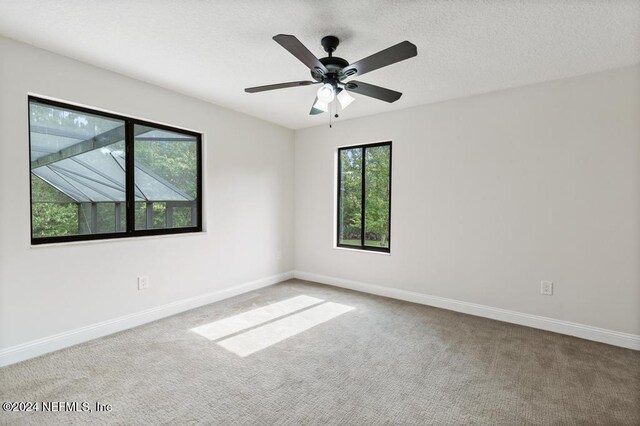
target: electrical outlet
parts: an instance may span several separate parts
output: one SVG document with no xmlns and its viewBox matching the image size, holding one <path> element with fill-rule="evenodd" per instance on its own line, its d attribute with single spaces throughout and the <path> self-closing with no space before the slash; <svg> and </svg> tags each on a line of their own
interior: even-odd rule
<svg viewBox="0 0 640 426">
<path fill-rule="evenodd" d="M 553 282 L 549 281 L 541 281 L 540 294 L 545 295 L 552 296 L 553 294 Z"/>
<path fill-rule="evenodd" d="M 138 278 L 138 290 L 144 290 L 149 288 L 149 277 L 147 276 L 141 276 L 139 277 Z"/>
</svg>

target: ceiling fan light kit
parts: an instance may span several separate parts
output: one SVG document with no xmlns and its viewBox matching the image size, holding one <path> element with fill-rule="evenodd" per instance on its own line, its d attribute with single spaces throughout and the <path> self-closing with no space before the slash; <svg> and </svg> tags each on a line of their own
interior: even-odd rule
<svg viewBox="0 0 640 426">
<path fill-rule="evenodd" d="M 315 103 L 313 104 L 312 109 L 315 109 L 320 111 L 316 113 L 314 115 L 319 113 L 322 112 L 327 112 L 328 110 L 328 103 L 321 100 L 317 98 Z"/>
<path fill-rule="evenodd" d="M 340 104 L 343 110 L 347 108 L 347 107 L 356 99 L 351 96 L 350 96 L 346 90 L 340 89 L 336 97 Z"/>
<path fill-rule="evenodd" d="M 332 56 L 339 44 L 339 39 L 334 36 L 322 37 L 321 44 L 329 56 L 319 59 L 315 56 L 293 35 L 279 34 L 272 38 L 309 68 L 313 81 L 299 81 L 246 88 L 245 92 L 254 93 L 285 88 L 322 84 L 318 90 L 317 95 L 309 114 L 314 115 L 329 111 L 329 106 L 336 98 L 343 110 L 355 100 L 347 91 L 381 100 L 390 103 L 397 101 L 402 95 L 402 93 L 378 86 L 356 81 L 343 81 L 350 77 L 360 76 L 368 72 L 408 59 L 417 55 L 417 47 L 407 40 L 351 64 L 346 59 Z"/>
</svg>

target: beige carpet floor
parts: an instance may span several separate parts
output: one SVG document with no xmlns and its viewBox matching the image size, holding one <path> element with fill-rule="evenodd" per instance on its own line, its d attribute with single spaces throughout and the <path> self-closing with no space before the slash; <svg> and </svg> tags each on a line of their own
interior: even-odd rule
<svg viewBox="0 0 640 426">
<path fill-rule="evenodd" d="M 640 425 L 640 352 L 448 311 L 296 280 L 292 280 L 90 342 L 0 369 L 0 401 L 88 402 L 93 412 L 56 412 L 14 413 L 0 412 L 1 424 L 116 424 L 363 425 L 395 424 L 478 425 L 563 424 Z M 293 299 L 320 302 L 291 312 L 259 312 L 261 307 Z M 209 338 L 191 330 L 212 323 Z M 112 405 L 110 412 L 95 412 L 95 402 Z M 257 309 L 255 313 L 220 322 L 216 321 Z"/>
</svg>

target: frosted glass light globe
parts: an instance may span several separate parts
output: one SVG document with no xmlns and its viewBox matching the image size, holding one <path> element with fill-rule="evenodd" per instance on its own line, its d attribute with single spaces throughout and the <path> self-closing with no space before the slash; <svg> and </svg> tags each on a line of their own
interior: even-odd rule
<svg viewBox="0 0 640 426">
<path fill-rule="evenodd" d="M 352 103 L 355 99 L 351 96 L 348 94 L 346 90 L 343 89 L 338 93 L 337 98 L 343 110 Z"/>
<path fill-rule="evenodd" d="M 333 101 L 335 97 L 335 91 L 332 85 L 328 83 L 327 83 L 322 86 L 318 89 L 317 96 L 319 100 L 328 104 L 329 103 Z"/>
</svg>

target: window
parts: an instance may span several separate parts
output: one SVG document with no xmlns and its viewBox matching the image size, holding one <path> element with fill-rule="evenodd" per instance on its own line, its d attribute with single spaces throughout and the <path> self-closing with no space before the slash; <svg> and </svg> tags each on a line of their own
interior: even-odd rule
<svg viewBox="0 0 640 426">
<path fill-rule="evenodd" d="M 385 252 L 390 252 L 391 177 L 391 142 L 346 147 L 338 149 L 338 185 L 337 216 L 337 246 Z"/>
<path fill-rule="evenodd" d="M 196 133 L 29 96 L 31 196 L 31 240 L 32 244 L 191 232 L 201 232 L 201 135 Z"/>
</svg>

